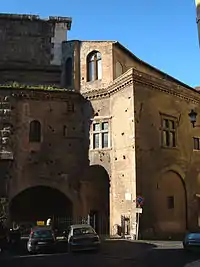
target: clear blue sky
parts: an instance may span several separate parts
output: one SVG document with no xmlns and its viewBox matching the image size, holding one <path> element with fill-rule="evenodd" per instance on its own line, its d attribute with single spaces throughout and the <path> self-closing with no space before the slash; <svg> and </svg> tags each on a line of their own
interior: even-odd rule
<svg viewBox="0 0 200 267">
<path fill-rule="evenodd" d="M 42 17 L 46 17 L 50 15 L 65 16 L 69 16 L 73 18 L 72 28 L 68 35 L 68 39 L 93 40 L 117 40 L 133 52 L 136 56 L 187 84 L 193 86 L 200 85 L 200 50 L 198 42 L 195 7 L 195 0 L 170 0 L 166 1 L 158 0 L 103 0 L 99 1 L 91 0 L 36 0 L 32 1 L 24 0 L 1 0 L 0 12 L 7 13 L 23 13 L 38 14 Z"/>
</svg>

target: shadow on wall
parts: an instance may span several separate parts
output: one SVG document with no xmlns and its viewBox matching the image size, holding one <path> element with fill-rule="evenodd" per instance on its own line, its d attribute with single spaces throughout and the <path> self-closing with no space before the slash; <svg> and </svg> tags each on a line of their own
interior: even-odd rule
<svg viewBox="0 0 200 267">
<path fill-rule="evenodd" d="M 93 217 L 95 221 L 95 228 L 98 233 L 104 234 L 108 234 L 109 232 L 110 205 L 110 183 L 109 176 L 107 172 L 103 166 L 96 165 L 89 166 L 84 175 L 83 181 L 85 185 L 82 187 L 82 191 L 83 197 L 85 201 L 85 212 Z"/>
</svg>

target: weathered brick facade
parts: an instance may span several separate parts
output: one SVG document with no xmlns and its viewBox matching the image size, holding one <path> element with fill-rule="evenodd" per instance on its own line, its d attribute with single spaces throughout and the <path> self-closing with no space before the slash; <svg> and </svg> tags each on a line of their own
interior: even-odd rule
<svg viewBox="0 0 200 267">
<path fill-rule="evenodd" d="M 142 61 L 116 41 L 68 41 L 63 38 L 62 26 L 57 25 L 57 35 L 52 36 L 55 26 L 51 19 L 45 22 L 37 19 L 31 21 L 24 18 L 14 23 L 20 27 L 15 32 L 13 47 L 17 47 L 21 39 L 26 47 L 36 35 L 29 38 L 27 43 L 23 41 L 24 36 L 36 32 L 37 38 L 36 44 L 24 49 L 24 55 L 9 54 L 1 43 L 0 48 L 4 53 L 0 58 L 0 65 L 7 59 L 15 61 L 15 68 L 8 68 L 8 64 L 0 69 L 0 82 L 6 84 L 15 81 L 19 82 L 9 87 L 2 87 L 1 95 L 12 95 L 13 115 L 13 143 L 14 161 L 11 161 L 12 167 L 7 165 L 2 160 L 2 187 L 1 194 L 13 202 L 26 190 L 39 186 L 44 186 L 58 189 L 71 201 L 74 215 L 86 216 L 92 211 L 107 223 L 110 222 L 110 233 L 115 234 L 121 229 L 124 234 L 135 233 L 136 211 L 136 196 L 140 195 L 145 198 L 140 230 L 143 236 L 170 236 L 183 233 L 188 229 L 197 229 L 199 225 L 199 197 L 200 184 L 198 163 L 199 159 L 199 150 L 193 147 L 193 137 L 199 137 L 198 128 L 192 128 L 188 115 L 192 108 L 199 112 L 200 95 L 197 91 Z M 40 142 L 30 142 L 30 123 L 34 120 L 39 121 L 42 129 Z M 50 87 L 22 88 L 20 83 L 53 85 L 69 88 L 63 91 Z M 55 57 L 51 61 L 48 38 L 57 43 Z M 13 19 L 0 17 L 1 24 L 6 19 L 10 22 L 7 29 L 13 25 Z M 123 216 L 131 219 L 123 229 Z M 9 34 L 3 34 L 6 43 L 11 38 Z M 41 35 L 46 40 L 41 46 Z M 72 102 L 75 109 L 70 111 Z M 26 58 L 27 62 L 19 61 Z"/>
</svg>

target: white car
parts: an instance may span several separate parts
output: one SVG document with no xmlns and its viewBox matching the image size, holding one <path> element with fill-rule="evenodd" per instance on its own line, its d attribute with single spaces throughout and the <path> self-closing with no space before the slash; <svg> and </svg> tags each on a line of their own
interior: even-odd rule
<svg viewBox="0 0 200 267">
<path fill-rule="evenodd" d="M 95 231 L 90 225 L 86 224 L 79 224 L 75 225 L 71 225 L 69 229 L 68 236 L 68 245 L 69 251 L 86 250 L 92 250 L 99 251 L 101 243 L 98 235 Z"/>
</svg>

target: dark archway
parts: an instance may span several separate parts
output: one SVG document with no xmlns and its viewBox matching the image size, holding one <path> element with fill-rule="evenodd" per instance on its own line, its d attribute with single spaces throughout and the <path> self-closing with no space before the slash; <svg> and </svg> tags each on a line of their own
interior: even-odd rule
<svg viewBox="0 0 200 267">
<path fill-rule="evenodd" d="M 89 167 L 89 168 L 86 179 L 88 183 L 87 189 L 84 193 L 87 200 L 87 209 L 89 213 L 91 221 L 91 223 L 99 234 L 109 234 L 110 224 L 110 183 L 109 176 L 107 172 L 103 166 L 99 165 L 93 165 Z"/>
<path fill-rule="evenodd" d="M 10 204 L 9 208 L 11 221 L 21 222 L 23 221 L 32 222 L 30 221 L 46 220 L 50 217 L 72 217 L 73 207 L 71 202 L 63 193 L 56 189 L 50 187 L 42 186 L 38 186 L 36 187 L 28 188 L 13 198 Z"/>
</svg>

